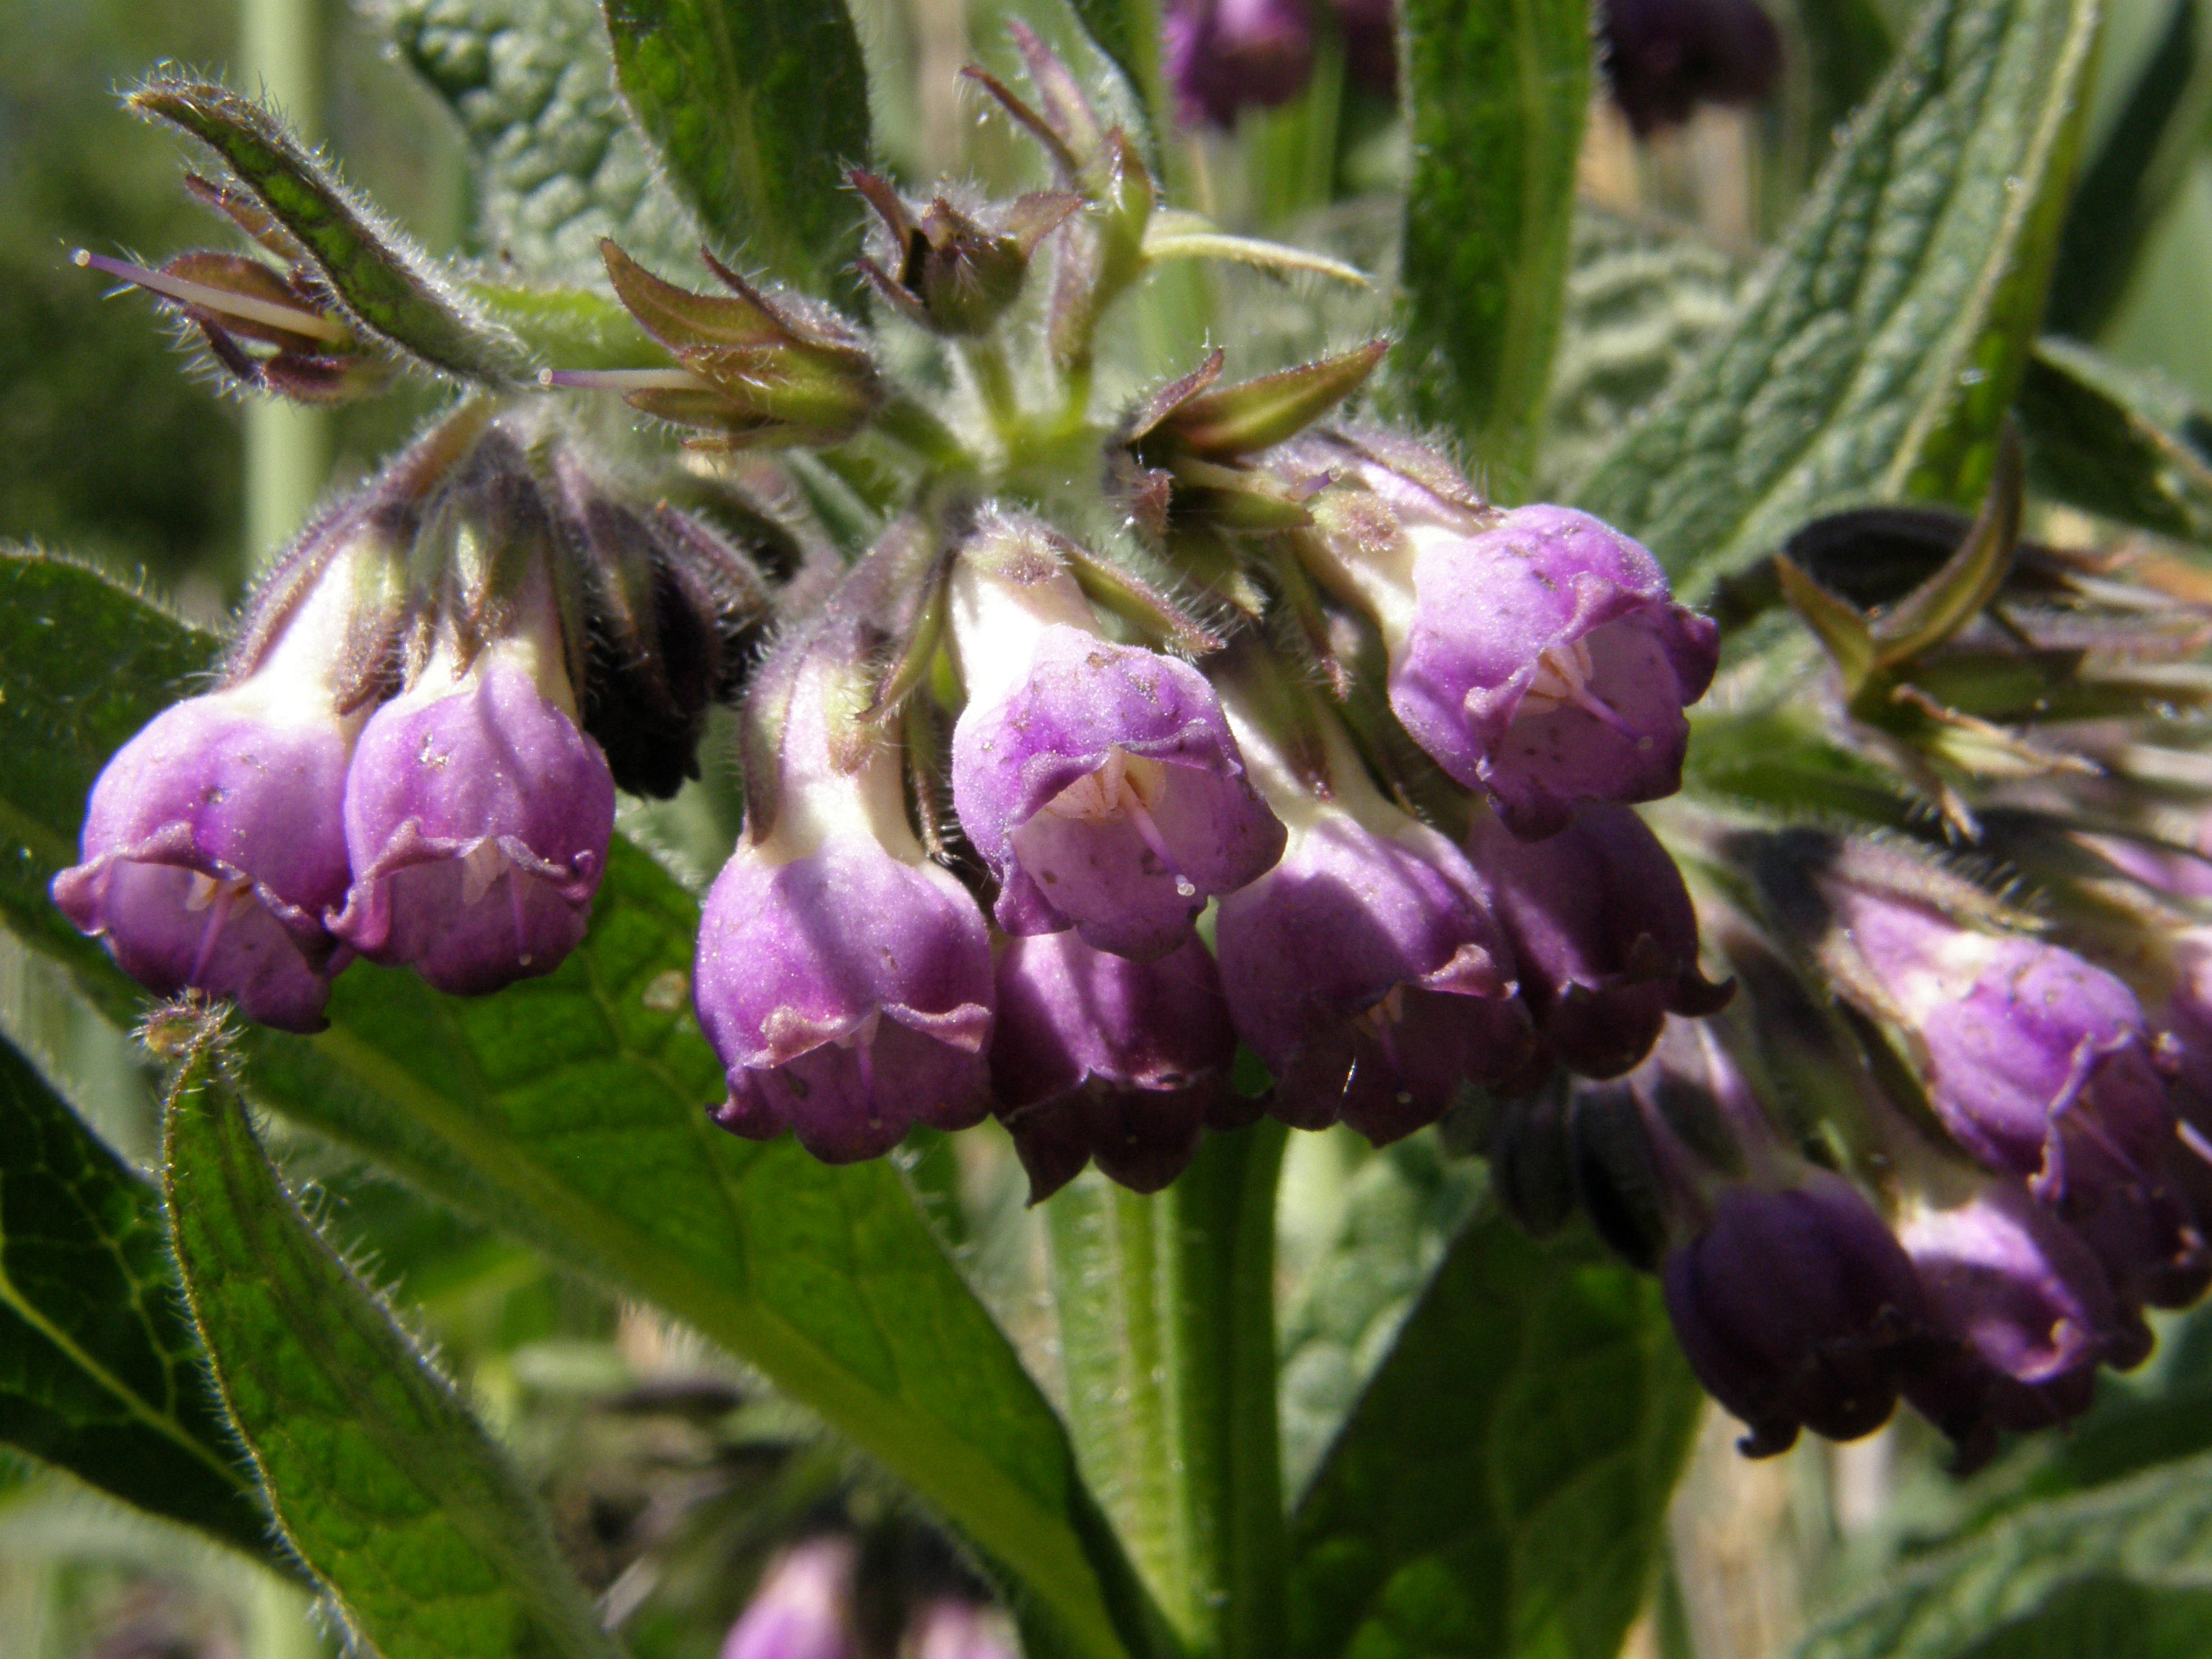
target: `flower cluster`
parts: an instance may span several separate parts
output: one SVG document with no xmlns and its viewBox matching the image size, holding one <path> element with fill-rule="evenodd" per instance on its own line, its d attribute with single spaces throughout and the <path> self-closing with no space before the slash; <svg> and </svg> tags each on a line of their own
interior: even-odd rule
<svg viewBox="0 0 2212 1659">
<path fill-rule="evenodd" d="M 215 688 L 163 712 L 112 759 L 93 788 L 78 863 L 54 880 L 56 903 L 138 981 L 164 995 L 190 988 L 235 1000 L 252 1018 L 292 1031 L 320 1029 L 333 978 L 356 957 L 411 968 L 441 991 L 476 994 L 554 969 L 583 935 L 612 832 L 616 786 L 671 787 L 667 744 L 692 739 L 708 700 L 728 689 L 720 662 L 748 615 L 750 567 L 703 526 L 622 507 L 566 453 L 538 453 L 523 433 L 470 405 L 443 422 L 374 481 L 319 516 L 261 588 Z"/>
</svg>

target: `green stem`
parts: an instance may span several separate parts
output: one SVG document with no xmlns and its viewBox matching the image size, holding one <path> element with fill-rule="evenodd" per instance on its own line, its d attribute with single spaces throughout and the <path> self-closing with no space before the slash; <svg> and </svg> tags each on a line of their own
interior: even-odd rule
<svg viewBox="0 0 2212 1659">
<path fill-rule="evenodd" d="M 264 563 L 289 542 L 307 518 L 324 486 L 330 464 L 331 434 L 328 412 L 270 397 L 257 397 L 246 405 L 246 550 L 249 566 Z M 240 57 L 248 89 L 264 96 L 283 111 L 302 137 L 313 141 L 319 119 L 321 82 L 319 9 L 317 0 L 242 0 Z"/>
<path fill-rule="evenodd" d="M 996 432 L 1003 443 L 1012 444 L 1025 424 L 1011 370 L 999 342 L 990 337 L 964 342 L 961 351 L 974 377 L 978 392 Z"/>
<path fill-rule="evenodd" d="M 1072 1424 L 1080 1462 L 1157 1601 L 1188 1651 L 1207 1659 L 1278 1659 L 1283 1650 L 1286 1546 L 1279 1454 L 1273 1297 L 1274 1198 L 1285 1137 L 1281 1126 L 1266 1121 L 1246 1131 L 1206 1136 L 1190 1169 L 1163 1194 L 1143 1198 L 1091 1176 L 1066 1189 L 1047 1206 Z"/>
</svg>

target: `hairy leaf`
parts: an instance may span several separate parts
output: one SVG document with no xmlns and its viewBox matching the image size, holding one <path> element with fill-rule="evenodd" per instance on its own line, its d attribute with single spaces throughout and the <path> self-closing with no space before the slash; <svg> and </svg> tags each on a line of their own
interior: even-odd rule
<svg viewBox="0 0 2212 1659">
<path fill-rule="evenodd" d="M 1576 498 L 1646 541 L 1692 597 L 1777 544 L 1807 517 L 1871 499 L 1910 496 L 1972 502 L 1987 480 L 1998 426 L 2026 366 L 2078 143 L 2080 90 L 2096 33 L 2095 0 L 1942 0 L 1930 7 L 1747 297 L 1740 319 L 1661 406 L 1597 460 Z"/>
<path fill-rule="evenodd" d="M 2022 384 L 2018 404 L 2033 484 L 2038 492 L 2095 514 L 2178 537 L 2212 540 L 2212 420 L 2181 390 L 2160 378 L 2130 371 L 2072 342 L 2047 338 L 2039 343 Z"/>
<path fill-rule="evenodd" d="M 367 331 L 440 369 L 465 377 L 503 382 L 514 377 L 526 362 L 520 343 L 432 274 L 428 261 L 389 227 L 378 222 L 279 120 L 259 104 L 213 83 L 155 78 L 131 94 L 133 110 L 167 120 L 202 141 L 253 191 L 279 223 L 307 251 L 337 301 Z"/>
<path fill-rule="evenodd" d="M 605 0 L 620 86 L 677 185 L 715 240 L 786 282 L 819 291 L 842 277 L 858 246 L 860 216 L 845 185 L 846 169 L 871 161 L 866 71 L 845 0 Z"/>
<path fill-rule="evenodd" d="M 476 250 L 526 277 L 596 285 L 602 281 L 599 242 L 611 236 L 642 260 L 665 270 L 693 258 L 698 231 L 657 168 L 645 138 L 630 121 L 616 89 L 606 36 L 594 0 L 394 0 L 380 9 L 403 57 L 453 110 L 472 149 L 477 219 L 472 239 Z"/>
<path fill-rule="evenodd" d="M 360 1642 L 390 1659 L 433 1654 L 463 1659 L 536 1656 L 613 1659 L 588 1600 L 559 1556 L 544 1515 L 482 1425 L 392 1318 L 382 1302 L 326 1244 L 280 1183 L 252 1131 L 210 1022 L 193 1040 L 199 1047 L 177 1074 L 166 1109 L 164 1182 L 177 1266 L 222 1398 L 285 1537 Z"/>
<path fill-rule="evenodd" d="M 1589 94 L 1592 58 L 1588 7 L 1582 0 L 1516 0 L 1499 5 L 1464 5 L 1448 0 L 1407 0 L 1404 20 L 1413 168 L 1405 204 L 1401 276 L 1406 296 L 1401 374 L 1389 384 L 1407 414 L 1460 433 L 1482 466 L 1509 489 L 1524 483 L 1532 463 L 1559 324 L 1569 256 L 1575 168 Z"/>
<path fill-rule="evenodd" d="M 14 1046 L 0 1041 L 0 1438 L 144 1510 L 197 1527 L 258 1554 L 266 1554 L 267 1527 L 247 1471 L 237 1464 L 230 1437 L 199 1373 L 200 1347 L 177 1299 L 163 1242 L 159 1194 L 96 1139 Z"/>
<path fill-rule="evenodd" d="M 1671 1337 L 1656 1285 L 1618 1266 L 1575 1261 L 1536 1244 L 1494 1212 L 1471 1224 L 1455 1243 L 1294 1514 L 1291 1654 L 1297 1659 L 1413 1659 L 1413 1656 L 1572 1655 L 1577 1659 L 1612 1659 L 1651 1583 L 1668 1498 L 1688 1445 L 1701 1398 Z"/>
<path fill-rule="evenodd" d="M 1796 1650 L 1797 1659 L 1990 1659 L 2022 1654 L 2056 1659 L 2174 1659 L 2203 1653 L 2212 1640 L 2212 1457 L 2201 1456 L 2158 1466 L 2124 1482 L 2013 1512 L 1966 1541 L 1891 1575 L 1875 1594 L 1812 1632 Z"/>
<path fill-rule="evenodd" d="M 243 1043 L 254 1097 L 367 1153 L 449 1203 L 518 1233 L 566 1263 L 658 1304 L 747 1359 L 915 1489 L 1011 1577 L 1008 1590 L 1071 1651 L 1111 1659 L 1151 1627 L 1136 1582 L 1078 1475 L 1065 1429 L 1010 1346 L 957 1273 L 888 1162 L 828 1168 L 786 1141 L 759 1146 L 724 1134 L 704 1114 L 724 1091 L 720 1068 L 689 1010 L 696 901 L 641 852 L 617 839 L 586 939 L 557 973 L 484 999 L 449 999 L 404 973 L 356 963 L 337 981 L 331 1031 L 313 1040 L 256 1031 Z M 126 1016 L 137 1000 L 100 951 L 50 917 L 44 884 L 74 854 L 75 825 L 104 754 L 173 696 L 182 665 L 212 656 L 212 644 L 86 569 L 38 558 L 6 557 L 0 570 L 0 828 L 10 836 L 0 908 L 32 943 L 61 956 L 102 1004 Z M 91 650 L 101 640 L 119 648 L 103 662 Z"/>
</svg>

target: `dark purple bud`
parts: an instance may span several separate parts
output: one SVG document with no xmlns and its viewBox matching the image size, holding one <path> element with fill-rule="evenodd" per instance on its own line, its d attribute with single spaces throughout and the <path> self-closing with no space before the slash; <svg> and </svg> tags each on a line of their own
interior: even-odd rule
<svg viewBox="0 0 2212 1659">
<path fill-rule="evenodd" d="M 1313 71 L 1314 47 L 1311 12 L 1304 0 L 1175 0 L 1164 21 L 1165 67 L 1178 95 L 1180 116 L 1187 125 L 1207 120 L 1224 128 L 1233 126 L 1238 109 L 1243 106 L 1275 106 L 1303 92 Z"/>
<path fill-rule="evenodd" d="M 1105 1175 L 1137 1192 L 1156 1192 L 1170 1183 L 1189 1163 L 1210 1108 L 1219 1115 L 1237 1043 L 1214 961 L 1195 939 L 1156 961 L 1139 962 L 1093 949 L 1073 932 L 1011 939 L 997 969 L 998 1013 L 990 1059 L 994 1097 L 1031 1180 L 1031 1202 L 1048 1197 L 1094 1158 Z"/>
<path fill-rule="evenodd" d="M 1346 71 L 1354 82 L 1385 97 L 1395 94 L 1397 84 L 1395 0 L 1334 0 L 1334 7 L 1343 39 Z"/>
<path fill-rule="evenodd" d="M 854 1659 L 860 1649 L 854 1632 L 854 1583 L 858 1552 L 852 1539 L 827 1534 L 795 1544 L 767 1568 L 751 1600 L 723 1642 L 720 1659 Z"/>
<path fill-rule="evenodd" d="M 1524 1083 L 1533 1046 L 1525 1013 L 1513 994 L 1511 957 L 1491 915 L 1480 878 L 1452 843 L 1381 799 L 1346 751 L 1330 767 L 1336 799 L 1320 801 L 1273 753 L 1253 762 L 1273 804 L 1291 823 L 1291 841 L 1281 861 L 1259 880 L 1220 901 L 1216 951 L 1235 1028 L 1275 1077 L 1273 1113 L 1297 1127 L 1319 1127 L 1342 1120 L 1379 1145 L 1437 1121 L 1466 1081 Z M 1239 724 L 1248 755 L 1267 739 Z"/>
<path fill-rule="evenodd" d="M 1948 1358 L 1929 1367 L 1907 1389 L 1913 1404 L 1956 1442 L 1968 1464 L 1987 1458 L 1998 1428 L 2027 1431 L 2077 1417 L 2090 1403 L 2100 1363 L 2133 1364 L 2148 1350 L 2148 1333 L 2124 1312 L 2094 1254 L 2069 1229 L 2010 1180 L 1984 1180 L 1946 1201 L 1924 1197 L 1911 1201 L 1898 1221 L 1899 1239 L 1919 1275 L 1932 1327 L 1957 1346 Z"/>
<path fill-rule="evenodd" d="M 986 1052 L 992 1024 L 993 969 L 987 926 L 974 900 L 950 872 L 929 860 L 905 816 L 900 755 L 856 729 L 866 698 L 855 677 L 805 651 L 802 641 L 756 685 L 755 702 L 787 694 L 774 787 L 749 802 L 748 833 L 708 893 L 700 931 L 693 992 L 702 1026 L 726 1066 L 730 1094 L 716 1121 L 737 1134 L 767 1139 L 788 1128 L 816 1156 L 831 1164 L 857 1161 L 888 1152 L 915 1121 L 953 1130 L 976 1123 L 989 1109 Z M 772 796 L 773 822 L 762 823 Z"/>
<path fill-rule="evenodd" d="M 963 828 L 1001 885 L 995 915 L 1006 932 L 1023 936 L 1075 927 L 1091 946 L 1133 957 L 1152 958 L 1176 949 L 1210 897 L 1241 888 L 1276 861 L 1285 832 L 1253 787 L 1214 690 L 1196 670 L 1170 657 L 1103 639 L 1082 593 L 1042 536 L 1007 524 L 965 554 L 951 583 L 952 625 L 969 697 L 952 740 L 953 803 Z"/>
<path fill-rule="evenodd" d="M 1747 105 L 1767 97 L 1778 82 L 1783 66 L 1783 45 L 1777 26 L 1756 0 L 1608 0 L 1600 11 L 1606 64 L 1614 99 L 1638 137 L 1686 122 L 1699 103 Z"/>
<path fill-rule="evenodd" d="M 77 927 L 103 939 L 125 972 L 161 995 L 191 988 L 236 999 L 249 1018 L 289 1030 L 321 1030 L 331 977 L 348 959 L 325 927 L 325 913 L 343 902 L 350 874 L 341 807 L 349 761 L 363 720 L 350 693 L 360 611 L 374 608 L 392 562 L 404 551 L 406 525 L 372 501 L 352 502 L 313 529 L 265 591 L 227 684 L 166 710 L 117 753 L 94 786 L 82 839 L 82 861 L 54 878 L 55 902 Z"/>
<path fill-rule="evenodd" d="M 1666 1301 L 1678 1337 L 1701 1382 L 1750 1430 L 1741 1447 L 1750 1456 L 1785 1451 L 1807 1425 L 1831 1439 L 1847 1440 L 1871 1432 L 1888 1419 L 1899 1396 L 1900 1359 L 1924 1339 L 1926 1310 L 1911 1262 L 1878 1214 L 1848 1181 L 1826 1170 L 1807 1170 L 1795 1184 L 1777 1190 L 1749 1185 L 1725 1188 L 1716 1200 L 1709 1225 L 1668 1258 L 1662 1271 Z"/>
<path fill-rule="evenodd" d="M 1493 908 L 1513 950 L 1522 990 L 1547 1045 L 1569 1067 L 1586 1076 L 1606 1079 L 1627 1072 L 1648 1054 L 1669 1013 L 1701 1017 L 1724 1005 L 1729 990 L 1706 981 L 1698 965 L 1698 938 L 1695 910 L 1674 860 L 1632 810 L 1605 802 L 1583 805 L 1567 828 L 1540 843 L 1522 842 L 1490 814 L 1479 813 L 1468 848 L 1490 886 Z"/>
<path fill-rule="evenodd" d="M 1562 507 L 1530 506 L 1504 513 L 1480 506 L 1472 488 L 1434 456 L 1401 441 L 1335 440 L 1301 445 L 1285 465 L 1296 471 L 1324 469 L 1335 483 L 1312 503 L 1322 577 L 1364 602 L 1381 625 L 1389 653 L 1390 704 L 1410 734 L 1454 778 L 1486 791 L 1510 830 L 1527 840 L 1562 830 L 1579 802 L 1652 800 L 1676 791 L 1688 733 L 1683 709 L 1704 694 L 1717 664 L 1717 631 L 1712 622 L 1673 602 L 1658 562 L 1638 544 L 1589 515 Z"/>
<path fill-rule="evenodd" d="M 963 1597 L 939 1596 L 930 1599 L 915 1612 L 901 1649 L 902 1659 L 1019 1659 L 1019 1648 L 1003 1613 L 986 1604 Z"/>
</svg>

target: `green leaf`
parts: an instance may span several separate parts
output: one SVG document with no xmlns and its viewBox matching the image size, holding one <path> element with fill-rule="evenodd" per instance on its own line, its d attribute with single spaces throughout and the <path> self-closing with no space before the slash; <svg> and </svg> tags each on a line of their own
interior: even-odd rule
<svg viewBox="0 0 2212 1659">
<path fill-rule="evenodd" d="M 591 1604 L 558 1554 L 545 1516 L 482 1425 L 396 1323 L 386 1306 L 323 1240 L 279 1182 L 250 1127 L 210 1022 L 192 1038 L 197 1048 L 179 1072 L 166 1107 L 164 1182 L 177 1266 L 222 1399 L 285 1537 L 360 1643 L 390 1659 L 433 1654 L 461 1659 L 532 1656 L 611 1659 L 617 1650 L 600 1631 Z"/>
<path fill-rule="evenodd" d="M 597 285 L 603 278 L 598 244 L 609 236 L 657 270 L 673 270 L 694 259 L 698 230 L 662 176 L 616 89 L 606 35 L 594 0 L 393 0 L 379 9 L 402 56 L 452 109 L 471 145 L 477 211 L 473 250 L 529 278 Z"/>
<path fill-rule="evenodd" d="M 258 198 L 274 216 L 307 251 L 343 307 L 368 331 L 448 374 L 494 381 L 511 380 L 526 362 L 520 343 L 437 278 L 426 258 L 374 217 L 274 115 L 258 104 L 213 83 L 156 77 L 133 91 L 128 102 L 136 112 L 165 119 L 204 142 Z"/>
<path fill-rule="evenodd" d="M 697 902 L 641 852 L 617 839 L 586 939 L 557 973 L 484 999 L 448 999 L 405 973 L 356 963 L 336 981 L 331 1031 L 312 1040 L 255 1031 L 244 1041 L 253 1097 L 367 1154 L 458 1208 L 509 1230 L 570 1266 L 657 1304 L 745 1358 L 915 1490 L 1006 1572 L 1068 1651 L 1104 1659 L 1143 1649 L 1154 1615 L 1079 1477 L 1064 1428 L 1012 1347 L 958 1274 L 887 1161 L 831 1169 L 787 1141 L 756 1146 L 716 1130 L 703 1109 L 723 1094 L 723 1077 L 688 1007 Z M 4 556 L 0 578 L 0 911 L 33 945 L 62 957 L 95 999 L 125 1019 L 142 1001 L 98 950 L 52 916 L 45 884 L 72 857 L 85 794 L 107 753 L 174 695 L 185 665 L 210 660 L 214 644 L 84 568 L 35 557 Z"/>
<path fill-rule="evenodd" d="M 267 1528 L 247 1472 L 236 1464 L 230 1436 L 199 1375 L 200 1346 L 178 1303 L 165 1251 L 159 1194 L 98 1140 L 13 1045 L 0 1042 L 0 1441 L 40 1457 L 140 1508 L 197 1527 L 266 1559 Z"/>
<path fill-rule="evenodd" d="M 1292 1520 L 1291 1659 L 1413 1659 L 1413 1656 L 1558 1655 L 1611 1659 L 1651 1585 L 1668 1496 L 1687 1448 L 1701 1398 L 1672 1339 L 1656 1284 L 1615 1265 L 1579 1261 L 1539 1245 L 1493 1212 L 1462 1233 L 1341 1434 Z"/>
<path fill-rule="evenodd" d="M 678 187 L 715 240 L 784 281 L 817 291 L 843 283 L 858 241 L 860 216 L 845 185 L 846 168 L 871 161 L 866 69 L 844 0 L 605 0 L 619 85 Z"/>
<path fill-rule="evenodd" d="M 2206 118 L 2212 113 L 2212 53 L 2208 53 L 2197 0 L 2174 0 L 2166 26 L 2142 67 L 2115 123 L 2085 168 L 2063 229 L 2043 327 L 2054 334 L 2094 340 L 2118 307 L 2145 243 L 2200 154 Z"/>
<path fill-rule="evenodd" d="M 1569 257 L 1576 162 L 1589 96 L 1592 52 L 1586 0 L 1510 0 L 1510 4 L 1468 5 L 1455 0 L 1407 0 L 1404 14 L 1408 59 L 1405 82 L 1414 161 L 1404 212 L 1401 276 L 1406 296 L 1400 373 L 1390 386 L 1406 414 L 1459 432 L 1504 492 L 1524 483 L 1532 464 L 1560 320 Z"/>
<path fill-rule="evenodd" d="M 2132 372 L 2073 342 L 2047 338 L 2039 343 L 2023 381 L 2018 405 L 2032 485 L 2038 492 L 2087 511 L 2172 536 L 2212 541 L 2212 420 L 2179 388 L 2159 376 Z"/>
<path fill-rule="evenodd" d="M 1571 260 L 1540 459 L 1543 483 L 1553 492 L 1587 472 L 1594 460 L 1694 367 L 1700 353 L 1736 319 L 1743 274 L 1728 253 L 1692 234 L 1582 203 L 1574 214 Z"/>
<path fill-rule="evenodd" d="M 2033 1655 L 2039 1659 L 2191 1659 L 2212 1644 L 2212 1456 L 2160 1465 L 2123 1483 L 2014 1511 L 1972 1538 L 1888 1577 L 1878 1592 L 1814 1630 L 1796 1650 L 1797 1659 L 1997 1659 Z"/>
<path fill-rule="evenodd" d="M 1692 597 L 1773 547 L 1808 517 L 1873 498 L 1976 499 L 1993 463 L 1996 431 L 2024 369 L 2077 149 L 2081 85 L 2097 33 L 2095 0 L 1937 0 L 1923 19 L 1752 290 L 1739 319 L 1660 407 L 1596 462 L 1576 499 L 1651 544 L 1682 591 Z"/>
</svg>

